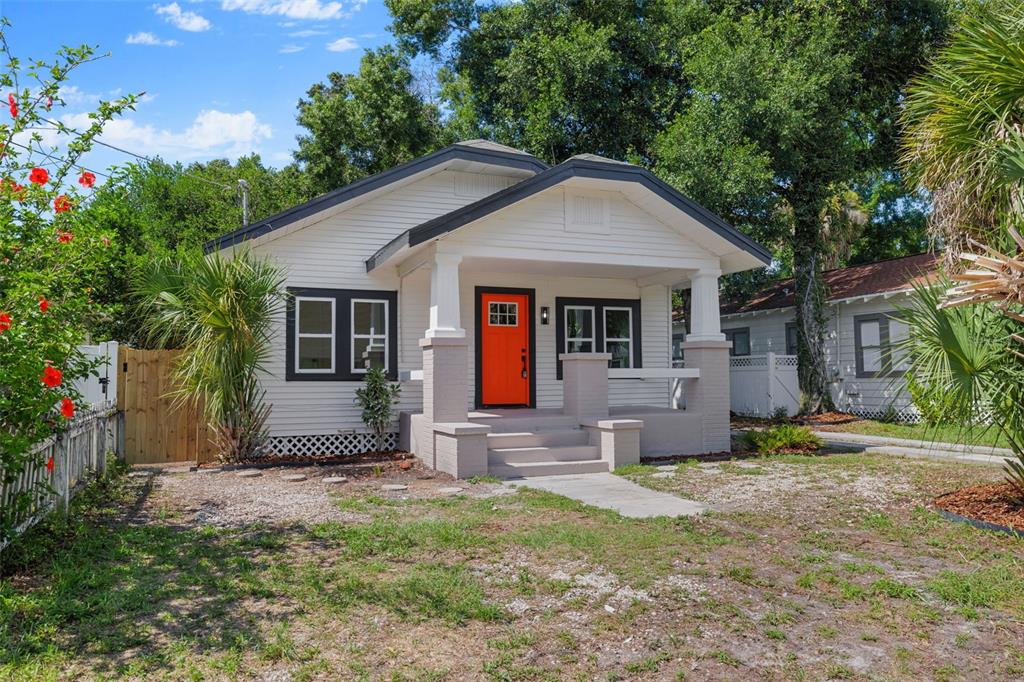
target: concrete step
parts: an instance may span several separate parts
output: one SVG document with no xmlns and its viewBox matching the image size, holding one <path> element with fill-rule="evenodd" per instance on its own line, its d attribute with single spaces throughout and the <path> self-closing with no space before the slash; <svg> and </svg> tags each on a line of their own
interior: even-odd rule
<svg viewBox="0 0 1024 682">
<path fill-rule="evenodd" d="M 570 445 L 570 446 L 502 448 L 488 449 L 488 466 L 501 466 L 511 464 L 552 462 L 584 461 L 600 458 L 599 446 L 590 445 Z"/>
<path fill-rule="evenodd" d="M 608 462 L 600 459 L 592 459 L 590 460 L 568 461 L 555 461 L 524 463 L 514 463 L 489 467 L 489 474 L 499 478 L 511 479 L 518 478 L 543 476 L 566 475 L 609 472 Z"/>
<path fill-rule="evenodd" d="M 493 432 L 487 435 L 488 447 L 492 449 L 507 448 L 548 447 L 554 446 L 585 445 L 589 444 L 589 435 L 581 429 L 556 430 L 532 432 L 528 431 L 498 432 Z"/>
<path fill-rule="evenodd" d="M 508 433 L 515 432 L 519 433 L 558 430 L 570 430 L 578 428 L 579 424 L 575 417 L 556 414 L 529 414 L 521 416 L 517 415 L 491 415 L 487 413 L 476 413 L 469 416 L 469 422 L 490 425 L 493 433 Z"/>
</svg>

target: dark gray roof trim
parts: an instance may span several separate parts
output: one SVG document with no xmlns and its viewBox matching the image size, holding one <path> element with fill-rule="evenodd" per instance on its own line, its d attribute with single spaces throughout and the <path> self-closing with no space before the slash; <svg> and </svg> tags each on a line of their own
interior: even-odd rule
<svg viewBox="0 0 1024 682">
<path fill-rule="evenodd" d="M 454 144 L 372 176 L 360 180 L 320 196 L 253 224 L 221 236 L 206 243 L 203 248 L 207 253 L 225 248 L 263 235 L 286 226 L 316 213 L 386 186 L 434 166 L 454 160 L 461 160 L 496 165 L 540 173 L 548 168 L 547 164 L 533 156 L 458 144 Z"/>
<path fill-rule="evenodd" d="M 767 265 L 773 258 L 768 250 L 733 227 L 704 207 L 689 199 L 645 169 L 637 166 L 613 162 L 600 162 L 582 159 L 570 159 L 531 178 L 408 230 L 397 237 L 366 261 L 367 272 L 371 271 L 404 246 L 413 246 L 438 237 L 573 177 L 637 182 L 736 246 L 746 251 Z"/>
</svg>

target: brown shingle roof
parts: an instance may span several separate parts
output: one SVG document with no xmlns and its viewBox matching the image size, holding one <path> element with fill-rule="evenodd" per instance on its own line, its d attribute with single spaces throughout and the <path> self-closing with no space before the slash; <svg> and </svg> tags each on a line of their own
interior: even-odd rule
<svg viewBox="0 0 1024 682">
<path fill-rule="evenodd" d="M 919 282 L 923 282 L 937 272 L 937 263 L 941 257 L 936 254 L 924 253 L 915 255 L 831 270 L 823 273 L 828 301 L 834 301 L 853 297 L 905 290 Z M 793 277 L 771 283 L 744 301 L 725 302 L 721 307 L 721 314 L 731 314 L 776 309 L 795 305 L 795 287 Z"/>
</svg>

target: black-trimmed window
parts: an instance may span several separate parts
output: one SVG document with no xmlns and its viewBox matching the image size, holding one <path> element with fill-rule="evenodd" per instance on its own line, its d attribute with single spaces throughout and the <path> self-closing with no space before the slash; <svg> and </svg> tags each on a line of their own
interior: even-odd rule
<svg viewBox="0 0 1024 682">
<path fill-rule="evenodd" d="M 788 322 L 785 326 L 785 333 L 786 355 L 797 355 L 798 351 L 798 334 L 796 322 Z"/>
<path fill-rule="evenodd" d="M 606 352 L 612 355 L 608 367 L 619 368 L 641 367 L 640 300 L 633 299 L 556 298 L 556 354 L 580 352 Z M 557 362 L 557 378 L 562 379 L 561 362 Z"/>
<path fill-rule="evenodd" d="M 743 328 L 725 329 L 721 331 L 725 336 L 727 341 L 731 341 L 733 344 L 729 352 L 730 356 L 749 356 L 751 353 L 751 346 L 750 331 L 749 327 L 741 327 Z"/>
<path fill-rule="evenodd" d="M 858 315 L 854 317 L 854 337 L 856 374 L 857 378 L 869 378 L 893 376 L 907 371 L 906 360 L 898 345 L 907 338 L 908 330 L 907 324 L 894 311 L 874 314 Z"/>
<path fill-rule="evenodd" d="M 290 288 L 286 316 L 286 380 L 291 381 L 360 381 L 370 367 L 381 367 L 393 381 L 397 376 L 397 291 Z"/>
</svg>

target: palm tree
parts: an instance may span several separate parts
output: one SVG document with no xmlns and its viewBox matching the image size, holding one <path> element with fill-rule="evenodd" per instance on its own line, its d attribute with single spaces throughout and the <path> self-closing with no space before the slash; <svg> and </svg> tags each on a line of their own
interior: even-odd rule
<svg viewBox="0 0 1024 682">
<path fill-rule="evenodd" d="M 968 238 L 991 240 L 1000 235 L 1008 214 L 1020 217 L 1022 205 L 1021 184 L 1024 173 L 1024 6 L 1017 0 L 996 0 L 973 3 L 963 14 L 946 47 L 941 49 L 926 71 L 910 83 L 903 113 L 905 136 L 901 160 L 908 177 L 933 194 L 934 208 L 930 224 L 933 235 L 946 243 L 949 264 L 955 264 L 957 255 L 969 248 Z"/>
<path fill-rule="evenodd" d="M 139 273 L 137 291 L 141 304 L 144 326 L 153 342 L 160 347 L 180 348 L 182 352 L 174 367 L 174 378 L 179 388 L 174 392 L 181 400 L 202 407 L 204 415 L 215 432 L 222 458 L 233 461 L 254 458 L 263 452 L 266 440 L 265 422 L 269 412 L 258 377 L 269 355 L 272 325 L 284 302 L 283 275 L 277 266 L 246 251 L 242 251 L 231 258 L 195 255 L 178 260 L 167 258 L 154 263 Z"/>
<path fill-rule="evenodd" d="M 947 261 L 956 285 L 947 285 L 944 292 L 922 287 L 906 315 L 911 331 L 905 347 L 910 356 L 910 389 L 928 418 L 966 423 L 983 419 L 1001 430 L 1016 457 L 1006 460 L 1006 472 L 1020 502 L 1024 504 L 1024 331 L 1021 309 L 1024 300 L 1024 240 L 1017 229 L 1024 221 L 1024 78 L 1024 7 L 1017 1 L 995 0 L 974 4 L 964 13 L 947 47 L 940 51 L 927 72 L 910 84 L 904 114 L 906 133 L 902 160 L 908 174 L 935 197 L 930 229 L 947 245 Z"/>
</svg>

